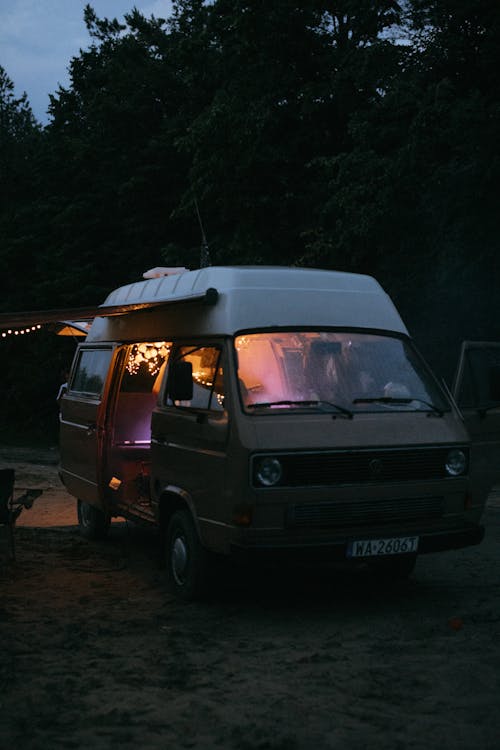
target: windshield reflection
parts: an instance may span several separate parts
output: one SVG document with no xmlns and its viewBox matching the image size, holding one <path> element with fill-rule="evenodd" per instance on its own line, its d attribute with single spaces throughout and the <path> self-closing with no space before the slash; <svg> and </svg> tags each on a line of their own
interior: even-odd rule
<svg viewBox="0 0 500 750">
<path fill-rule="evenodd" d="M 347 415 L 370 412 L 407 411 L 423 411 L 440 414 L 449 408 L 437 386 L 407 340 L 394 337 L 356 332 L 304 332 L 270 332 L 251 333 L 235 337 L 241 398 L 246 411 L 255 414 L 272 411 L 307 410 L 342 412 Z"/>
</svg>

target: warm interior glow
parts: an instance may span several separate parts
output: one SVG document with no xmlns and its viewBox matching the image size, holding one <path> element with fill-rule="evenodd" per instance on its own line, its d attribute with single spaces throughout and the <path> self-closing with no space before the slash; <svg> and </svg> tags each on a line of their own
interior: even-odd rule
<svg viewBox="0 0 500 750">
<path fill-rule="evenodd" d="M 311 408 L 316 404 L 355 412 L 378 411 L 443 409 L 442 399 L 409 343 L 399 337 L 359 331 L 261 331 L 235 337 L 238 367 L 238 380 L 243 403 L 248 408 L 268 408 L 283 410 L 300 407 Z"/>
<path fill-rule="evenodd" d="M 145 342 L 133 345 L 130 349 L 128 361 L 126 367 L 127 371 L 132 375 L 137 374 L 142 364 L 144 364 L 151 375 L 156 375 L 159 371 L 170 351 L 171 345 L 164 341 L 160 342 L 149 343 Z"/>
</svg>

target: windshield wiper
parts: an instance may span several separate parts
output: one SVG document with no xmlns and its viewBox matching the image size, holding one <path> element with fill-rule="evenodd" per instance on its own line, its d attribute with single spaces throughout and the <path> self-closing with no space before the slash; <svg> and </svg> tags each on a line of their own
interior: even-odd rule
<svg viewBox="0 0 500 750">
<path fill-rule="evenodd" d="M 261 407 L 266 408 L 277 406 L 317 406 L 321 407 L 324 405 L 334 408 L 341 414 L 347 418 L 352 419 L 353 415 L 352 411 L 346 408 L 332 402 L 320 400 L 277 400 L 279 401 L 256 402 L 245 405 L 248 409 Z"/>
<path fill-rule="evenodd" d="M 416 401 L 428 407 L 435 415 L 442 417 L 445 413 L 432 403 L 418 397 L 400 397 L 380 396 L 378 397 L 361 397 L 353 400 L 353 404 L 367 404 L 371 403 L 392 404 L 409 404 L 413 401 Z"/>
</svg>

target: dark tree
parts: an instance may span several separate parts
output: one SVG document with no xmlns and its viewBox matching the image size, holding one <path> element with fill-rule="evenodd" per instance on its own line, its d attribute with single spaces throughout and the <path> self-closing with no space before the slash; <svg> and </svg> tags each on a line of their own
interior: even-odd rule
<svg viewBox="0 0 500 750">
<path fill-rule="evenodd" d="M 500 80 L 496 74 L 500 61 L 500 7 L 497 0 L 341 0 L 269 1 L 259 0 L 175 0 L 171 19 L 147 18 L 134 9 L 121 20 L 99 18 L 90 5 L 84 11 L 90 44 L 69 62 L 70 84 L 51 96 L 50 123 L 43 129 L 35 122 L 25 95 L 15 98 L 12 82 L 0 67 L 0 256 L 4 269 L 0 306 L 5 310 L 96 304 L 114 287 L 138 279 L 146 268 L 162 263 L 198 267 L 200 255 L 199 210 L 213 263 L 274 263 L 316 266 L 374 274 L 393 295 L 418 343 L 438 370 L 450 377 L 461 338 L 499 338 L 496 296 L 500 278 L 497 196 L 500 191 Z M 12 417 L 20 415 L 34 379 L 17 366 L 17 350 L 12 343 L 7 366 Z M 35 359 L 49 374 L 51 349 L 42 337 Z M 51 413 L 53 387 L 35 422 L 43 423 L 44 407 Z"/>
</svg>

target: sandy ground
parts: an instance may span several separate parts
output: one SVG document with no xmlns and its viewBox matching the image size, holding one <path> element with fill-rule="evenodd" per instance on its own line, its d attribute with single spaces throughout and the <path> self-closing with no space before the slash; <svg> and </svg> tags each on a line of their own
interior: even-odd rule
<svg viewBox="0 0 500 750">
<path fill-rule="evenodd" d="M 113 523 L 109 541 L 91 544 L 78 536 L 74 502 L 58 483 L 56 450 L 0 449 L 0 467 L 16 467 L 16 496 L 26 487 L 43 487 L 44 495 L 19 517 L 15 532 L 16 561 L 0 563 L 0 747 L 20 750 L 70 748 L 175 748 L 263 750 L 371 750 L 410 749 L 497 750 L 500 746 L 500 493 L 492 493 L 485 516 L 487 537 L 480 547 L 421 558 L 410 582 L 388 588 L 358 573 L 308 571 L 263 575 L 232 571 L 222 583 L 217 597 L 205 603 L 181 604 L 165 593 L 156 534 L 123 522 Z"/>
</svg>

